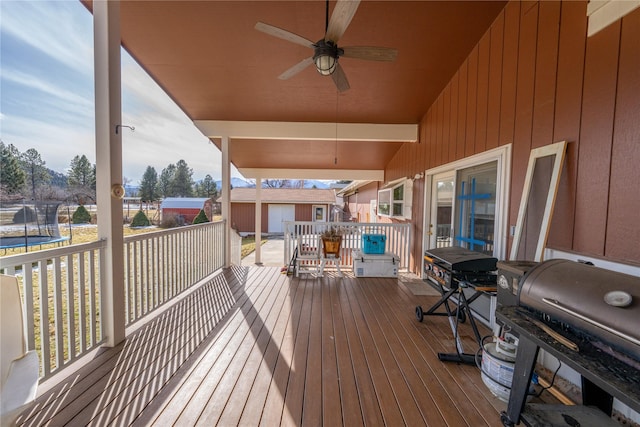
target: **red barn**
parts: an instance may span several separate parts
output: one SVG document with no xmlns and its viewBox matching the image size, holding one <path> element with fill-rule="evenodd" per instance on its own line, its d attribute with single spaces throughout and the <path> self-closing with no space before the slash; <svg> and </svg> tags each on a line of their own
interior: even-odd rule
<svg viewBox="0 0 640 427">
<path fill-rule="evenodd" d="M 184 218 L 185 223 L 192 223 L 194 219 L 202 209 L 210 220 L 212 219 L 213 211 L 213 201 L 208 198 L 169 197 L 163 200 L 160 207 L 163 219 L 167 215 L 179 215 Z"/>
</svg>

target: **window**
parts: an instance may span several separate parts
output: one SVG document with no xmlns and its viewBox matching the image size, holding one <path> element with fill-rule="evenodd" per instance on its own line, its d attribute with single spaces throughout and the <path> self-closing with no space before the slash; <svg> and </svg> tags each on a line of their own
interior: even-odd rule
<svg viewBox="0 0 640 427">
<path fill-rule="evenodd" d="M 401 182 L 383 190 L 379 190 L 378 195 L 378 215 L 407 219 L 411 219 L 412 182 L 408 180 L 402 180 Z"/>
<path fill-rule="evenodd" d="M 387 189 L 385 190 L 380 190 L 378 193 L 378 215 L 388 216 L 390 215 L 391 195 L 391 190 Z"/>
</svg>

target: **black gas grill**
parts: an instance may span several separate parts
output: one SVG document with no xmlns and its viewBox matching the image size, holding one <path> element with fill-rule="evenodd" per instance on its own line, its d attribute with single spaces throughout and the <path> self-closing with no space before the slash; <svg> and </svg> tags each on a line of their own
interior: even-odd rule
<svg viewBox="0 0 640 427">
<path fill-rule="evenodd" d="M 427 310 L 423 310 L 422 306 L 416 306 L 415 311 L 417 320 L 422 322 L 425 316 L 448 316 L 456 345 L 456 353 L 438 353 L 439 360 L 475 365 L 475 355 L 464 353 L 458 333 L 458 323 L 464 323 L 468 318 L 478 345 L 481 346 L 481 338 L 472 311 L 472 304 L 488 293 L 496 293 L 496 276 L 495 272 L 497 259 L 484 254 L 460 247 L 448 247 L 426 250 L 424 258 L 424 278 L 441 293 L 441 298 Z M 455 309 L 450 304 L 450 300 L 453 296 L 457 305 Z M 485 318 L 491 317 L 489 313 L 483 313 Z M 436 311 L 443 306 L 444 311 Z"/>
</svg>

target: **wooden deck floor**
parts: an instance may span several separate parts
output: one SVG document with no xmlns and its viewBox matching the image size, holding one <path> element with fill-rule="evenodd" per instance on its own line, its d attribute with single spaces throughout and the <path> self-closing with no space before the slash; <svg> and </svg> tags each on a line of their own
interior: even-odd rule
<svg viewBox="0 0 640 427">
<path fill-rule="evenodd" d="M 436 353 L 456 351 L 446 317 L 427 317 L 423 324 L 416 321 L 413 308 L 418 304 L 428 307 L 436 298 L 432 296 L 415 296 L 396 279 L 357 279 L 352 276 L 338 278 L 331 272 L 319 279 L 308 276 L 297 278 L 288 277 L 273 267 L 234 267 L 225 270 L 183 296 L 180 301 L 133 333 L 119 347 L 103 350 L 91 361 L 39 397 L 34 405 L 19 418 L 19 425 L 140 425 L 273 426 L 277 425 L 376 426 L 500 426 L 499 413 L 506 406 L 489 393 L 475 367 L 439 362 Z M 468 351 L 475 350 L 469 325 L 460 328 Z"/>
</svg>

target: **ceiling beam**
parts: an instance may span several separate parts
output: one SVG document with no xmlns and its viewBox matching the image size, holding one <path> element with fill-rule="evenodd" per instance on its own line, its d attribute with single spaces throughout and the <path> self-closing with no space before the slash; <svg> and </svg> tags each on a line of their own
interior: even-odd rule
<svg viewBox="0 0 640 427">
<path fill-rule="evenodd" d="M 243 177 L 250 179 L 262 178 L 263 179 L 296 179 L 343 180 L 359 180 L 384 181 L 384 170 L 361 170 L 339 169 L 280 169 L 258 168 L 237 168 Z"/>
<path fill-rule="evenodd" d="M 194 124 L 204 135 L 210 138 L 219 138 L 224 136 L 237 139 L 266 139 L 289 140 L 329 140 L 387 142 L 416 142 L 418 138 L 418 124 L 373 124 L 351 123 L 327 123 L 293 122 L 238 121 L 195 120 Z"/>
</svg>

